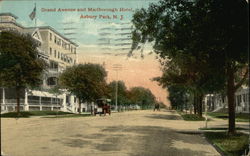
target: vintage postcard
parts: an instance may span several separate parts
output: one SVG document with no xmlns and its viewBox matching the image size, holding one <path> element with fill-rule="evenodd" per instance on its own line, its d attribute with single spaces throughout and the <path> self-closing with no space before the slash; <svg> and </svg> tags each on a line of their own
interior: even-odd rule
<svg viewBox="0 0 250 156">
<path fill-rule="evenodd" d="M 95 156 L 99 155 L 112 156 L 156 156 L 249 155 L 249 76 L 248 13 L 249 2 L 244 0 L 235 1 L 215 0 L 208 1 L 200 0 L 189 1 L 163 0 L 58 0 L 0 0 L 0 93 L 1 115 L 1 156 Z"/>
</svg>

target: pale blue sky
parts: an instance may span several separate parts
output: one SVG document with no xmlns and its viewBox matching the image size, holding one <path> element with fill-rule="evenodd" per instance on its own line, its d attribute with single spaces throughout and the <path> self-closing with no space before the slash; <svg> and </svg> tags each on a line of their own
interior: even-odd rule
<svg viewBox="0 0 250 156">
<path fill-rule="evenodd" d="M 71 38 L 75 38 L 74 41 L 81 46 L 93 47 L 98 46 L 100 35 L 100 28 L 115 27 L 121 23 L 130 23 L 131 18 L 133 14 L 133 11 L 123 12 L 86 12 L 41 12 L 42 8 L 57 8 L 55 9 L 62 8 L 118 8 L 116 9 L 125 8 L 132 8 L 133 10 L 144 7 L 148 7 L 149 2 L 156 2 L 156 0 L 151 1 L 147 0 L 130 0 L 124 1 L 120 0 L 116 1 L 115 0 L 89 1 L 85 0 L 71 1 L 60 0 L 58 1 L 54 0 L 50 1 L 44 0 L 40 0 L 35 1 L 29 0 L 28 1 L 12 0 L 8 1 L 4 0 L 0 2 L 0 12 L 10 12 L 18 16 L 17 22 L 25 26 L 35 26 L 35 22 L 30 19 L 28 15 L 32 12 L 35 2 L 37 10 L 36 12 L 37 24 L 39 26 L 51 26 L 61 33 L 77 33 L 66 37 Z M 118 17 L 123 14 L 123 20 L 115 19 L 99 19 L 98 16 L 96 20 L 90 19 L 80 19 L 81 14 L 84 15 L 110 15 L 111 17 L 114 15 L 118 15 Z M 73 28 L 73 30 L 63 30 L 66 28 Z M 64 23 L 72 23 L 70 24 L 62 24 Z M 130 27 L 130 24 L 126 25 Z"/>
</svg>

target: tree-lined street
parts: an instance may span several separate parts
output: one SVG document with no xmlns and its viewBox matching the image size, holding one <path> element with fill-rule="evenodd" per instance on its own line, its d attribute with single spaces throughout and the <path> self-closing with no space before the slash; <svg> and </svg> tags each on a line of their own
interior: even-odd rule
<svg viewBox="0 0 250 156">
<path fill-rule="evenodd" d="M 71 118 L 45 118 L 35 117 L 27 119 L 25 118 L 15 119 L 7 118 L 3 118 L 1 123 L 2 129 L 2 147 L 3 151 L 6 155 L 25 156 L 34 156 L 34 152 L 38 156 L 52 156 L 56 155 L 65 156 L 77 156 L 82 155 L 95 156 L 99 155 L 134 156 L 151 156 L 155 155 L 159 156 L 166 155 L 192 156 L 197 155 L 201 156 L 204 155 L 220 155 L 205 139 L 201 134 L 192 132 L 197 132 L 198 128 L 204 126 L 204 122 L 191 122 L 183 121 L 179 115 L 174 111 L 169 111 L 153 112 L 151 109 L 146 111 L 135 111 L 119 113 L 115 113 L 110 116 L 102 117 L 104 116 Z"/>
<path fill-rule="evenodd" d="M 11 13 L 0 13 L 0 93 L 1 115 L 1 156 L 87 156 L 105 155 L 112 156 L 181 156 L 230 155 L 234 156 L 250 154 L 249 121 L 249 34 L 249 2 L 244 0 L 200 0 L 192 1 L 160 0 L 150 2 L 145 6 L 133 7 L 128 15 L 128 25 L 122 22 L 112 23 L 97 29 L 95 34 L 84 40 L 81 36 L 87 36 L 88 33 L 60 33 L 50 26 L 36 27 L 36 3 L 32 12 L 29 16 L 32 21 L 35 17 L 35 30 L 20 25 L 15 21 L 18 17 Z M 99 55 L 98 60 L 85 61 L 77 58 L 78 54 L 83 55 L 90 52 L 88 48 L 94 48 Z M 154 90 L 153 83 L 147 84 L 148 80 L 157 84 L 168 94 L 164 97 L 162 93 Z M 125 62 L 120 62 L 115 59 L 105 60 L 106 56 L 110 56 L 115 51 L 116 58 L 124 57 Z M 79 34 L 79 42 L 72 42 L 73 38 L 67 38 L 69 34 Z M 131 65 L 131 62 L 148 62 L 141 68 Z M 150 60 L 145 60 L 147 54 L 159 63 L 155 64 Z M 106 20 L 97 20 L 92 24 L 98 26 Z M 151 70 L 156 64 L 159 68 L 157 71 Z M 75 23 L 82 26 L 89 22 L 82 23 L 78 21 Z M 152 71 L 149 77 L 143 75 Z M 107 39 L 108 43 L 98 43 Z M 56 25 L 63 21 L 55 21 Z M 108 45 L 113 48 L 103 48 Z M 131 68 L 125 68 L 129 63 Z M 79 52 L 75 51 L 79 45 Z M 126 73 L 126 77 L 119 76 Z"/>
</svg>

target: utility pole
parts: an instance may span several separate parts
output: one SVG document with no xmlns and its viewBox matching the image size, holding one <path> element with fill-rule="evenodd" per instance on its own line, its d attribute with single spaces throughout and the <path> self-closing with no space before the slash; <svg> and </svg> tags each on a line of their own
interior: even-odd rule
<svg viewBox="0 0 250 156">
<path fill-rule="evenodd" d="M 115 110 L 118 111 L 118 105 L 117 107 L 118 97 L 118 71 L 121 70 L 122 70 L 122 65 L 120 64 L 113 64 L 113 70 L 117 71 L 116 72 L 116 79 L 115 94 Z"/>
</svg>

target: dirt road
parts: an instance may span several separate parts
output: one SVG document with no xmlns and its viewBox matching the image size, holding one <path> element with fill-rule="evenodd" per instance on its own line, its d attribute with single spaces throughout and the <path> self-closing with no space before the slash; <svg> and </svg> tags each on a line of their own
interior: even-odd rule
<svg viewBox="0 0 250 156">
<path fill-rule="evenodd" d="M 115 113 L 110 116 L 104 116 L 73 118 L 23 118 L 18 120 L 5 118 L 1 119 L 1 150 L 8 156 L 100 156 L 185 156 L 196 156 L 209 155 L 214 156 L 219 154 L 211 145 L 207 143 L 203 137 L 199 134 L 194 134 L 186 133 L 186 130 L 193 130 L 199 128 L 202 123 L 196 122 L 189 123 L 182 120 L 175 112 L 163 111 L 159 112 L 147 111 L 134 111 L 130 112 Z"/>
</svg>

